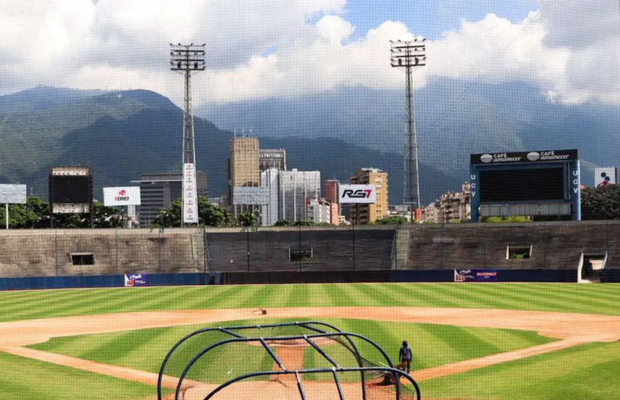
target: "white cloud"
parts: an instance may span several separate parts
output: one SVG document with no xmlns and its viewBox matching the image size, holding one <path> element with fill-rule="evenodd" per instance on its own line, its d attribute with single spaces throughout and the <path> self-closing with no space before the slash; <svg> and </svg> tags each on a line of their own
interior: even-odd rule
<svg viewBox="0 0 620 400">
<path fill-rule="evenodd" d="M 206 43 L 208 70 L 193 79 L 195 102 L 224 102 L 315 93 L 347 85 L 380 88 L 401 88 L 404 83 L 403 73 L 389 66 L 389 39 L 411 40 L 414 34 L 402 22 L 386 21 L 362 36 L 352 39 L 355 26 L 346 19 L 346 0 L 248 0 L 232 2 L 217 0 L 29 0 L 24 1 L 0 0 L 0 57 L 3 62 L 3 72 L 0 76 L 0 94 L 40 84 L 84 88 L 118 89 L 143 88 L 158 91 L 181 105 L 183 93 L 182 78 L 168 70 L 168 43 Z M 492 14 L 479 21 L 463 21 L 459 29 L 427 43 L 427 66 L 417 71 L 414 80 L 415 87 L 424 86 L 429 77 L 447 77 L 479 83 L 523 82 L 537 86 L 549 100 L 573 104 L 592 101 L 620 104 L 620 70 L 616 53 L 620 40 L 620 23 L 612 18 L 620 8 L 610 0 L 606 7 L 595 7 L 585 0 L 574 0 L 569 3 L 544 0 L 540 12 L 533 12 L 523 21 L 515 23 Z"/>
</svg>

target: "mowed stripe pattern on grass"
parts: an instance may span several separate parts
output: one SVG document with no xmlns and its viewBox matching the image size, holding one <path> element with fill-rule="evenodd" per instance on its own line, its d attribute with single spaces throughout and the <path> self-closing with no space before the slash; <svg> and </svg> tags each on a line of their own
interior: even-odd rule
<svg viewBox="0 0 620 400">
<path fill-rule="evenodd" d="M 173 287 L 94 289 L 1 292 L 0 296 L 3 312 L 0 316 L 0 322 L 65 316 L 144 311 L 208 309 L 219 308 L 303 306 L 394 306 L 431 307 L 492 308 L 583 313 L 609 315 L 620 315 L 620 285 L 534 284 L 408 284 L 367 283 L 363 284 L 267 285 L 237 286 Z"/>
<path fill-rule="evenodd" d="M 421 369 L 504 352 L 551 342 L 553 339 L 541 337 L 536 332 L 411 323 L 329 318 L 323 320 L 345 331 L 361 333 L 379 344 L 397 364 L 398 350 L 403 339 L 407 339 L 414 350 L 414 369 Z M 30 347 L 35 349 L 57 353 L 78 358 L 152 372 L 157 372 L 166 352 L 183 336 L 202 327 L 230 326 L 242 324 L 286 322 L 286 320 L 269 320 L 251 321 L 251 320 L 202 325 L 151 329 L 69 337 L 59 337 Z M 232 351 L 224 357 L 231 361 L 230 366 L 247 364 L 249 359 L 256 358 L 258 347 L 245 345 L 246 351 Z M 370 361 L 380 365 L 384 365 L 384 359 L 374 347 L 360 340 L 355 340 L 362 354 Z M 308 367 L 318 366 L 319 359 L 308 358 Z M 339 347 L 345 351 L 341 346 L 327 346 L 326 352 L 338 351 Z M 249 352 L 255 355 L 250 357 Z M 320 364 L 325 367 L 332 366 Z"/>
</svg>

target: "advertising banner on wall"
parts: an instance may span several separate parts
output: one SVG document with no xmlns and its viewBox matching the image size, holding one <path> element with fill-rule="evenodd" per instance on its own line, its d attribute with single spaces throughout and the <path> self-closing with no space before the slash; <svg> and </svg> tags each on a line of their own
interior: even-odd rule
<svg viewBox="0 0 620 400">
<path fill-rule="evenodd" d="M 482 269 L 463 269 L 461 270 L 454 270 L 454 282 L 498 282 L 498 270 Z"/>
<path fill-rule="evenodd" d="M 14 184 L 0 184 L 0 204 L 25 204 L 27 200 L 27 189 L 26 185 Z"/>
<path fill-rule="evenodd" d="M 604 168 L 595 168 L 595 187 L 606 186 L 612 184 L 617 184 L 617 167 L 606 167 Z"/>
<path fill-rule="evenodd" d="M 141 204 L 140 187 L 133 186 L 131 187 L 111 187 L 103 188 L 104 196 L 104 206 L 133 206 Z"/>
<path fill-rule="evenodd" d="M 124 277 L 125 287 L 146 286 L 147 286 L 147 278 L 146 274 L 125 274 Z"/>
<path fill-rule="evenodd" d="M 184 205 L 183 210 L 183 223 L 198 223 L 198 212 L 197 191 L 197 187 L 195 165 L 192 163 L 185 163 L 183 166 L 183 201 Z"/>
<path fill-rule="evenodd" d="M 371 204 L 376 202 L 376 189 L 375 185 L 340 185 L 339 190 L 339 203 L 343 204 L 344 203 Z"/>
</svg>

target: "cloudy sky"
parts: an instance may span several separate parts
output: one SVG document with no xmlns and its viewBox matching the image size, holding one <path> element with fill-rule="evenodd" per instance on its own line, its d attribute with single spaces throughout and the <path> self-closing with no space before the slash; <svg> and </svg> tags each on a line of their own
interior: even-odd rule
<svg viewBox="0 0 620 400">
<path fill-rule="evenodd" d="M 417 88 L 426 85 L 430 79 L 445 77 L 477 83 L 520 82 L 536 86 L 549 101 L 573 105 L 593 102 L 620 105 L 620 2 L 614 0 L 229 0 L 0 0 L 0 95 L 40 85 L 86 89 L 150 89 L 162 93 L 181 105 L 183 93 L 182 77 L 168 70 L 168 43 L 205 43 L 207 50 L 207 70 L 193 78 L 196 105 L 317 93 L 344 86 L 363 86 L 375 88 L 401 88 L 404 81 L 402 73 L 389 67 L 389 40 L 409 40 L 415 37 L 427 37 L 428 66 L 417 71 L 414 81 Z"/>
</svg>

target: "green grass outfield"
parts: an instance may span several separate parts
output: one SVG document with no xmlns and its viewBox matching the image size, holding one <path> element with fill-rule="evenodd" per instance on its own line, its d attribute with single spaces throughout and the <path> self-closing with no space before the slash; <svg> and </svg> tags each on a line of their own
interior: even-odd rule
<svg viewBox="0 0 620 400">
<path fill-rule="evenodd" d="M 279 285 L 137 288 L 0 292 L 0 321 L 123 312 L 194 309 L 305 306 L 396 306 L 513 309 L 612 315 L 620 316 L 620 285 L 526 284 L 318 284 L 314 285 Z M 421 383 L 424 398 L 461 399 L 613 399 L 620 385 L 620 343 L 595 343 L 428 381 Z M 529 332 L 431 325 L 333 319 L 326 321 L 371 337 L 385 347 L 392 357 L 400 338 L 410 338 L 417 356 L 415 368 L 423 368 L 541 343 L 550 340 Z M 0 353 L 0 399 L 145 399 L 153 397 L 156 388 Z M 35 347 L 74 356 L 151 371 L 156 370 L 170 344 L 195 327 L 176 327 L 59 339 Z"/>
</svg>

